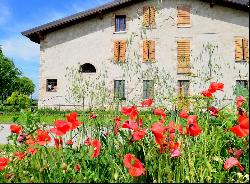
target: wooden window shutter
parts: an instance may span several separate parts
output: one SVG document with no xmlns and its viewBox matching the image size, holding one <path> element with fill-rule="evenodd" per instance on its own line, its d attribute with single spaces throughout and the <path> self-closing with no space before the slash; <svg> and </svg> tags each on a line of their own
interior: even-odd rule
<svg viewBox="0 0 250 184">
<path fill-rule="evenodd" d="M 148 53 L 149 57 L 148 59 L 152 62 L 156 61 L 155 60 L 155 41 L 151 41 L 153 40 L 147 42 L 149 42 L 148 46 L 149 44 L 149 50 L 148 48 L 149 55 Z"/>
<path fill-rule="evenodd" d="M 241 38 L 236 38 L 235 41 L 235 61 L 242 61 L 243 59 L 243 39 Z"/>
<path fill-rule="evenodd" d="M 242 58 L 246 61 L 248 61 L 249 57 L 249 56 L 248 48 L 249 50 L 248 42 L 248 38 L 244 38 L 243 41 L 244 54 L 244 58 Z"/>
<path fill-rule="evenodd" d="M 120 42 L 116 40 L 115 42 L 114 40 L 114 61 L 115 63 L 119 61 L 119 46 Z"/>
<path fill-rule="evenodd" d="M 143 62 L 147 62 L 148 61 L 149 49 L 149 45 L 148 40 L 144 40 L 143 43 Z"/>
<path fill-rule="evenodd" d="M 177 42 L 177 63 L 178 61 L 177 68 L 178 66 L 177 72 L 180 73 L 189 73 L 190 71 L 190 40 L 180 40 L 178 41 Z"/>
<path fill-rule="evenodd" d="M 191 24 L 190 17 L 190 6 L 189 6 L 181 5 L 183 6 L 178 6 L 177 9 L 177 25 L 180 26 L 186 26 Z"/>
<path fill-rule="evenodd" d="M 120 59 L 119 57 L 120 62 L 125 62 L 126 56 L 126 41 L 120 41 Z"/>
<path fill-rule="evenodd" d="M 150 24 L 149 19 L 150 21 L 150 16 L 149 7 L 148 6 L 144 6 L 143 9 L 143 23 L 145 27 L 148 27 Z"/>
<path fill-rule="evenodd" d="M 150 26 L 154 26 L 155 24 L 155 19 L 156 11 L 155 7 L 150 7 L 149 10 L 149 18 L 150 16 L 149 20 L 149 24 Z"/>
</svg>

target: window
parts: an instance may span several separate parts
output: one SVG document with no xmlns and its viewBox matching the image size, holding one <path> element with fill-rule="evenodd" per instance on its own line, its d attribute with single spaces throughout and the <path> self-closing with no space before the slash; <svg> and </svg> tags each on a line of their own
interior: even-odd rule
<svg viewBox="0 0 250 184">
<path fill-rule="evenodd" d="M 155 60 L 155 41 L 151 40 L 145 40 L 143 43 L 143 61 L 145 62 L 149 61 L 154 62 Z"/>
<path fill-rule="evenodd" d="M 143 83 L 143 99 L 147 99 L 155 97 L 154 96 L 154 81 L 152 80 L 144 80 Z"/>
<path fill-rule="evenodd" d="M 126 15 L 116 15 L 115 18 L 115 32 L 125 32 L 126 30 Z"/>
<path fill-rule="evenodd" d="M 186 40 L 182 39 L 184 40 L 178 40 L 177 43 L 177 73 L 180 74 L 185 74 L 190 72 L 190 40 Z"/>
<path fill-rule="evenodd" d="M 248 61 L 249 56 L 248 55 L 248 39 L 246 38 L 240 37 L 236 37 L 235 40 L 235 61 Z"/>
<path fill-rule="evenodd" d="M 187 97 L 189 94 L 189 84 L 190 84 L 189 80 L 180 80 L 179 79 L 178 84 L 179 92 L 178 90 L 179 95 L 183 97 Z"/>
<path fill-rule="evenodd" d="M 246 80 L 236 80 L 236 86 L 239 86 L 243 88 L 247 88 L 248 90 L 248 81 Z"/>
<path fill-rule="evenodd" d="M 191 25 L 190 16 L 190 8 L 191 10 L 190 6 L 186 5 L 181 5 L 177 7 L 177 26 L 180 27 L 189 27 Z"/>
<path fill-rule="evenodd" d="M 143 7 L 143 23 L 145 27 L 151 27 L 155 25 L 155 17 L 156 11 L 155 7 L 152 7 L 147 6 Z"/>
<path fill-rule="evenodd" d="M 114 97 L 117 98 L 125 98 L 125 80 L 115 80 L 114 83 Z"/>
<path fill-rule="evenodd" d="M 57 79 L 47 79 L 47 92 L 56 92 L 57 90 Z"/>
<path fill-rule="evenodd" d="M 115 42 L 114 40 L 114 60 L 115 64 L 117 62 L 125 62 L 126 56 L 125 57 L 126 53 L 126 41 L 124 40 L 120 41 L 116 40 Z"/>
<path fill-rule="evenodd" d="M 96 73 L 96 69 L 92 64 L 88 63 L 85 64 L 80 66 L 80 72 L 83 73 Z"/>
</svg>

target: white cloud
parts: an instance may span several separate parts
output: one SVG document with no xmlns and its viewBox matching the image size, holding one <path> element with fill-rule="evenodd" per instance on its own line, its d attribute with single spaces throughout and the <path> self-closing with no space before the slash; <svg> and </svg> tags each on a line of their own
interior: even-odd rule
<svg viewBox="0 0 250 184">
<path fill-rule="evenodd" d="M 8 7 L 3 4 L 0 3 L 0 25 L 6 23 L 9 18 L 11 14 L 11 13 Z"/>
<path fill-rule="evenodd" d="M 2 46 L 3 51 L 6 56 L 10 58 L 17 59 L 21 59 L 25 61 L 30 61 L 35 59 L 39 60 L 39 45 L 32 42 L 28 39 L 24 37 L 20 36 L 21 37 L 12 37 L 5 40 L 1 40 L 0 42 Z"/>
</svg>

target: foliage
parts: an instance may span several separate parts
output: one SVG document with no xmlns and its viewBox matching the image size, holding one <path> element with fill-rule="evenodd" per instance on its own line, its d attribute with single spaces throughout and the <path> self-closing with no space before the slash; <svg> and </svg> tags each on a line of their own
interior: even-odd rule
<svg viewBox="0 0 250 184">
<path fill-rule="evenodd" d="M 29 96 L 30 95 L 33 93 L 34 93 L 35 89 L 35 86 L 32 80 L 26 77 L 21 77 L 17 79 L 16 83 L 16 87 L 15 89 L 21 93 Z"/>
<path fill-rule="evenodd" d="M 25 109 L 29 108 L 30 104 L 30 100 L 28 96 L 20 93 L 18 92 L 13 92 L 11 96 L 9 98 L 8 96 L 7 102 L 11 104 L 12 108 L 17 111 L 22 110 L 20 109 Z"/>
<path fill-rule="evenodd" d="M 3 104 L 3 100 L 8 96 L 11 95 L 14 90 L 17 78 L 19 77 L 21 73 L 18 68 L 15 67 L 14 62 L 3 55 L 2 51 L 0 51 L 0 86 L 1 86 L 0 90 L 0 94 L 2 98 L 2 102 Z"/>
<path fill-rule="evenodd" d="M 5 56 L 4 55 L 1 49 L 0 52 L 0 95 L 2 103 L 4 103 L 4 99 L 5 101 L 13 92 L 18 91 L 24 94 L 30 95 L 31 94 L 34 92 L 35 85 L 33 83 L 29 78 L 21 76 L 21 71 L 15 66 L 14 62 Z"/>
</svg>

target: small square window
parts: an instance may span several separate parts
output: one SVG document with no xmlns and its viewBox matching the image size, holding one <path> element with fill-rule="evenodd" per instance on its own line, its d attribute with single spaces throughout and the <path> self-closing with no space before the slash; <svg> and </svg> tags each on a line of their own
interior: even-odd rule
<svg viewBox="0 0 250 184">
<path fill-rule="evenodd" d="M 143 99 L 147 99 L 155 97 L 154 96 L 154 81 L 152 80 L 144 80 L 143 83 Z"/>
<path fill-rule="evenodd" d="M 126 15 L 116 15 L 115 18 L 115 32 L 125 32 L 126 30 Z"/>
<path fill-rule="evenodd" d="M 114 97 L 117 98 L 125 98 L 125 80 L 115 80 L 114 83 Z"/>
<path fill-rule="evenodd" d="M 178 83 L 179 91 L 179 95 L 183 97 L 187 97 L 189 94 L 189 83 L 191 83 L 187 80 L 179 80 Z"/>
<path fill-rule="evenodd" d="M 236 86 L 242 87 L 243 88 L 247 88 L 248 90 L 248 81 L 246 80 L 236 80 Z"/>
<path fill-rule="evenodd" d="M 47 88 L 47 92 L 57 92 L 57 79 L 47 79 L 47 86 L 46 84 Z"/>
</svg>

